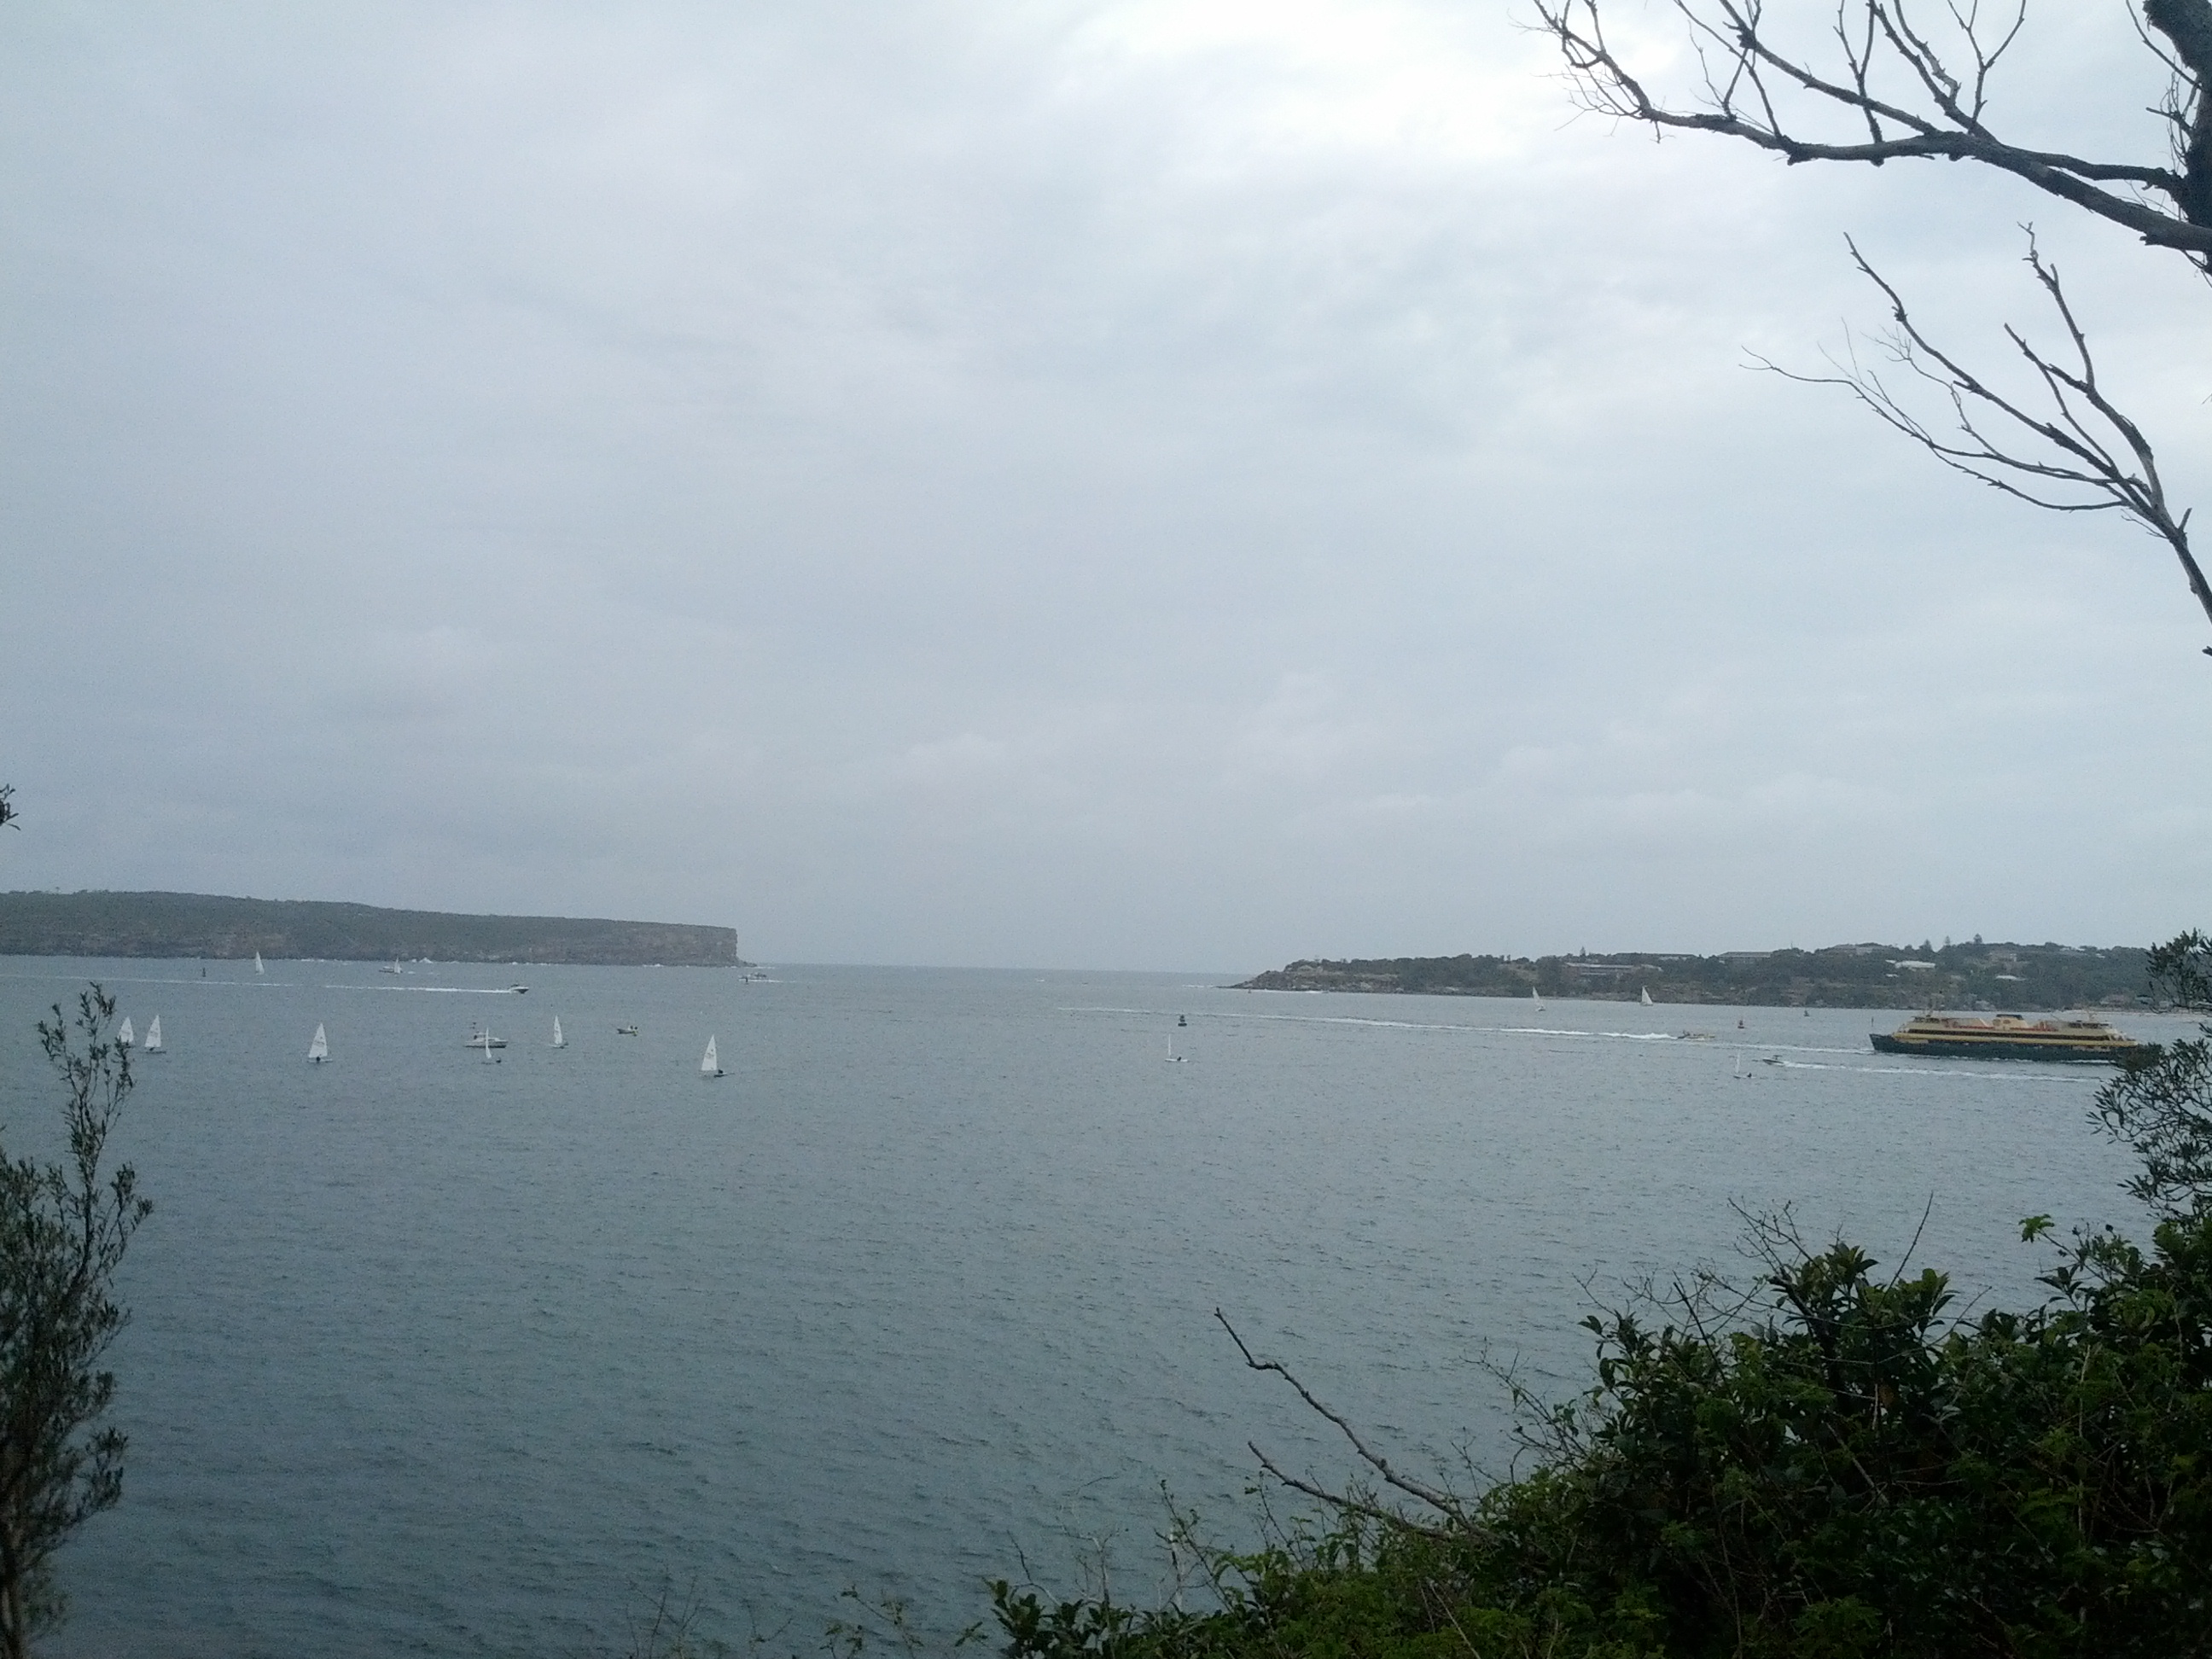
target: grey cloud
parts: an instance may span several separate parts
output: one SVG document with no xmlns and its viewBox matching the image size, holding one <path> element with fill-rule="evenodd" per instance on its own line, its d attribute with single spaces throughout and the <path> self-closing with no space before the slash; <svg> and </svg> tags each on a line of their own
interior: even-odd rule
<svg viewBox="0 0 2212 1659">
<path fill-rule="evenodd" d="M 2043 206 L 1961 174 L 1825 175 L 1570 121 L 1540 46 L 1483 8 L 1191 9 L 1109 4 L 1031 9 L 197 8 L 152 20 L 114 8 L 25 8 L 0 26 L 0 684 L 13 717 L 0 763 L 27 812 L 0 873 L 10 884 L 150 886 L 727 921 L 771 957 L 1249 967 L 1300 952 L 1647 944 L 1713 949 L 1896 933 L 2133 939 L 2188 921 L 2209 800 L 2186 757 L 2203 677 L 2179 580 L 2118 526 L 2043 520 L 1931 471 L 1836 400 L 1741 369 L 1747 349 L 1808 366 L 1873 308 L 1843 267 L 1846 228 L 1960 328 L 2016 305 L 2014 219 Z M 2202 483 L 2201 295 L 2113 235 L 2045 225 L 2185 489 Z M 2133 107 L 2128 63 L 2069 17 L 2019 82 L 2038 119 Z M 2051 875 L 2124 845 L 2092 884 Z"/>
</svg>

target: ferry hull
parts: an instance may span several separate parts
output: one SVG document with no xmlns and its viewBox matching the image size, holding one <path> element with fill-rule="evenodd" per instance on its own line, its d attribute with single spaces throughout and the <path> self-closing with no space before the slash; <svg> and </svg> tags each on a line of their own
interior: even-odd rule
<svg viewBox="0 0 2212 1659">
<path fill-rule="evenodd" d="M 1881 1053 L 1937 1058 L 2027 1060 L 2115 1065 L 2145 1057 L 2151 1052 L 2150 1045 L 2077 1042 L 2057 1038 L 2039 1040 L 2017 1036 L 1983 1038 L 1959 1036 L 1919 1038 L 1878 1033 L 1869 1035 L 1874 1049 Z"/>
</svg>

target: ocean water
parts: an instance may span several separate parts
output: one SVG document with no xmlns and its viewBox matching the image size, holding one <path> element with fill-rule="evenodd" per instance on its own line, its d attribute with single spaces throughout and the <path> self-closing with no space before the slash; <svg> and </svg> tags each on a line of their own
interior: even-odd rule
<svg viewBox="0 0 2212 1659">
<path fill-rule="evenodd" d="M 2085 1125 L 2096 1075 L 2069 1068 L 1886 1060 L 1864 1038 L 1898 1015 L 1234 993 L 1198 976 L 781 968 L 765 983 L 711 969 L 269 965 L 0 960 L 0 1109 L 14 1152 L 50 1133 L 54 1096 L 31 1031 L 47 1005 L 98 977 L 141 1030 L 158 1012 L 169 1052 L 143 1060 L 119 1146 L 158 1206 L 128 1259 L 116 1420 L 131 1437 L 125 1499 L 65 1550 L 66 1656 L 528 1655 L 624 1652 L 629 1624 L 665 1590 L 722 1638 L 811 1653 L 847 1589 L 906 1600 L 921 1630 L 940 1637 L 987 1614 L 989 1577 L 1160 1594 L 1166 1492 L 1227 1544 L 1253 1536 L 1254 1440 L 1292 1469 L 1338 1484 L 1352 1460 L 1278 1380 L 1246 1370 L 1213 1310 L 1422 1474 L 1504 1467 L 1510 1416 L 1486 1359 L 1554 1398 L 1580 1385 L 1589 1349 L 1574 1321 L 1640 1276 L 1741 1266 L 1737 1214 L 1789 1205 L 1813 1237 L 1842 1231 L 1893 1262 L 1920 1231 L 1916 1261 L 1951 1271 L 1962 1302 L 2028 1297 L 2048 1250 L 2018 1242 L 2021 1216 L 2134 1224 L 2124 1158 Z M 477 1021 L 511 1041 L 494 1065 L 465 1043 Z M 329 1030 L 331 1064 L 304 1061 L 317 1023 Z M 710 1033 L 727 1076 L 697 1075 Z"/>
</svg>

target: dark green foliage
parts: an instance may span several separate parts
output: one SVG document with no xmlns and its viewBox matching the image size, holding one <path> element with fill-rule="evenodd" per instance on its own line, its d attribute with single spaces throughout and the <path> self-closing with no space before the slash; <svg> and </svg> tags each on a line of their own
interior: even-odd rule
<svg viewBox="0 0 2212 1659">
<path fill-rule="evenodd" d="M 2094 1103 L 2098 1118 L 2108 1133 L 2132 1146 L 2142 1161 L 2142 1172 L 2130 1182 L 2130 1191 L 2163 1214 L 2201 1213 L 2212 1205 L 2212 1027 L 2200 1027 L 2200 1036 L 2160 1046 L 2101 1088 Z M 2212 1011 L 2212 940 L 2192 930 L 2152 951 L 2149 965 L 2153 982 L 2162 998 L 2179 1008 Z"/>
<path fill-rule="evenodd" d="M 998 1613 L 1014 1659 L 1173 1654 L 1640 1656 L 2172 1656 L 2212 1652 L 2212 1216 L 2161 1223 L 2148 1253 L 2109 1233 L 2075 1238 L 2046 1279 L 2053 1298 L 2042 1309 L 1951 1322 L 1942 1275 L 1885 1278 L 1850 1244 L 1807 1255 L 1768 1228 L 1769 1270 L 1749 1318 L 1714 1314 L 1717 1285 L 1693 1288 L 1657 1323 L 1626 1314 L 1589 1322 L 1600 1344 L 1595 1382 L 1585 1396 L 1540 1419 L 1535 1470 L 1440 1518 L 1394 1526 L 1355 1520 L 1325 1535 L 1216 1563 L 1220 1611 L 1143 1613 L 1082 1601 L 1054 1606 L 998 1586 Z"/>
<path fill-rule="evenodd" d="M 2166 1222 L 2148 1256 L 2110 1234 L 2078 1240 L 2046 1280 L 2057 1294 L 2045 1308 L 1948 1326 L 1940 1274 L 1882 1281 L 1863 1254 L 1843 1243 L 1773 1272 L 1768 1317 L 1748 1328 L 1715 1333 L 1694 1319 L 1649 1332 L 1626 1315 L 1601 1324 L 1598 1385 L 1576 1411 L 1556 1413 L 1547 1501 L 1526 1505 L 1508 1488 L 1484 1514 L 1492 1550 L 1581 1579 L 1589 1592 L 1638 1593 L 1664 1614 L 1670 1650 L 1689 1653 L 2169 1653 L 2203 1650 L 2212 1625 L 2212 1225 Z"/>
<path fill-rule="evenodd" d="M 75 1021 L 65 1020 L 59 1005 L 38 1029 L 42 1048 L 64 1085 L 67 1158 L 54 1164 L 0 1154 L 0 1653 L 20 1659 L 33 1631 L 53 1621 L 62 1610 L 49 1571 L 52 1555 L 77 1526 L 119 1500 L 125 1439 L 118 1430 L 97 1427 L 115 1395 L 115 1377 L 99 1363 L 128 1316 L 112 1297 L 113 1278 L 131 1236 L 150 1211 L 128 1165 L 102 1173 L 107 1137 L 131 1085 L 128 1050 L 108 1037 L 116 1004 L 96 986 L 80 996 Z"/>
</svg>

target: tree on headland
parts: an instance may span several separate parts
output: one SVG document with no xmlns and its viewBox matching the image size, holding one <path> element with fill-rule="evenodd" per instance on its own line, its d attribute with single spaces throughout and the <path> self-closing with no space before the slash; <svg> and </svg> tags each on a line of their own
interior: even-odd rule
<svg viewBox="0 0 2212 1659">
<path fill-rule="evenodd" d="M 1778 20 L 1760 0 L 1672 0 L 1698 66 L 1694 87 L 1681 99 L 1647 86 L 1607 32 L 1615 0 L 1536 0 L 1540 27 L 1555 40 L 1582 107 L 1653 131 L 1708 133 L 1743 142 L 1796 163 L 1968 161 L 1994 169 L 2212 271 L 2212 0 L 2143 0 L 2134 28 L 2166 85 L 2160 104 L 2171 153 L 2160 161 L 2095 159 L 2016 143 L 2001 134 L 1990 110 L 1991 80 L 2028 25 L 2026 0 L 1984 15 L 1979 5 L 1913 6 L 1908 0 L 1844 0 L 1832 9 L 1794 8 Z M 2011 390 L 1929 337 L 1912 319 L 1901 293 L 1851 244 L 1850 259 L 1884 295 L 1891 323 L 1876 342 L 1894 366 L 1892 379 L 1850 353 L 1830 374 L 1790 376 L 1846 388 L 1882 421 L 1955 470 L 2033 505 L 2066 513 L 2116 511 L 2159 538 L 2175 555 L 2195 599 L 2212 619 L 2212 592 L 2189 544 L 2189 514 L 2169 503 L 2150 441 L 2100 382 L 2085 330 L 2029 230 L 2027 259 L 2063 341 L 2053 350 L 2008 325 L 2003 330 L 2023 390 Z"/>
<path fill-rule="evenodd" d="M 111 1036 L 116 1001 L 96 985 L 80 994 L 73 1018 L 58 1004 L 37 1028 L 41 1048 L 63 1085 L 67 1157 L 52 1163 L 0 1152 L 0 1656 L 23 1659 L 33 1633 L 57 1622 L 64 1607 L 50 1571 L 55 1552 L 81 1524 L 119 1501 L 126 1437 L 100 1422 L 115 1396 L 116 1377 L 100 1364 L 128 1316 L 114 1296 L 114 1279 L 131 1237 L 151 1210 L 129 1164 L 105 1169 L 108 1139 L 132 1085 L 128 1048 Z"/>
</svg>

